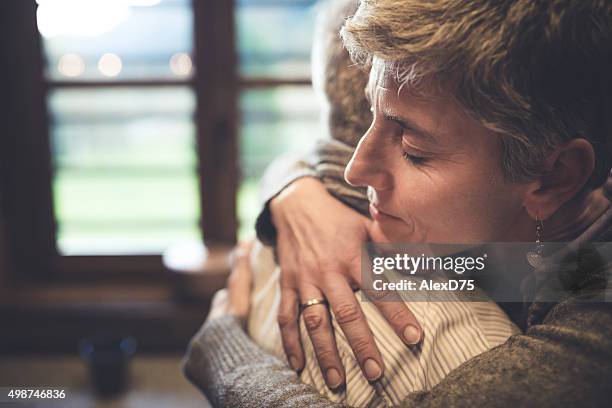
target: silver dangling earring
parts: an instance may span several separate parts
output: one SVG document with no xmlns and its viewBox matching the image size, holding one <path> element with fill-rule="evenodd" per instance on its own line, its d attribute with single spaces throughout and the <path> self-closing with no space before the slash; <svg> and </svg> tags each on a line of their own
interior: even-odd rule
<svg viewBox="0 0 612 408">
<path fill-rule="evenodd" d="M 543 263 L 543 252 L 544 248 L 543 225 L 542 221 L 539 218 L 539 216 L 536 216 L 536 235 L 535 244 L 533 249 L 527 253 L 527 261 L 533 268 L 538 269 Z"/>
</svg>

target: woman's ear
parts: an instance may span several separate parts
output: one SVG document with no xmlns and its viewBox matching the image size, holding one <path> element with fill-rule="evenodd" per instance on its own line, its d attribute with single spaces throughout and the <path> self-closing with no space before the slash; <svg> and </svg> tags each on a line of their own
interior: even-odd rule
<svg viewBox="0 0 612 408">
<path fill-rule="evenodd" d="M 595 161 L 595 154 L 592 144 L 583 138 L 576 138 L 557 148 L 546 160 L 548 172 L 533 183 L 533 187 L 528 191 L 524 204 L 530 216 L 534 219 L 546 220 L 556 212 L 559 208 L 577 195 L 588 181 L 594 169 Z"/>
</svg>

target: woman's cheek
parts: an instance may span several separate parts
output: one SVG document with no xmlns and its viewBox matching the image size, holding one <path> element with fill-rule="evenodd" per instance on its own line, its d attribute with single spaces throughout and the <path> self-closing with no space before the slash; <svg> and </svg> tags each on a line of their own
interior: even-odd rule
<svg viewBox="0 0 612 408">
<path fill-rule="evenodd" d="M 413 226 L 412 238 L 413 242 L 460 242 L 465 233 L 472 233 L 465 228 L 470 224 L 469 218 L 472 214 L 466 214 L 466 210 L 474 204 L 469 204 L 471 194 L 459 188 L 460 183 L 453 181 L 451 177 L 432 177 L 426 176 L 417 183 L 414 178 L 410 188 L 403 192 L 401 202 L 402 218 Z"/>
</svg>

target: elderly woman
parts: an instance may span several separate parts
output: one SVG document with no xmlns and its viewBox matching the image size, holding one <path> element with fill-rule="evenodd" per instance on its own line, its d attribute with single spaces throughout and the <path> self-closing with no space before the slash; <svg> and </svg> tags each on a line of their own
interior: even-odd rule
<svg viewBox="0 0 612 408">
<path fill-rule="evenodd" d="M 335 226 L 353 239 L 380 234 L 411 242 L 447 242 L 468 243 L 492 241 L 522 242 L 535 240 L 567 242 L 574 251 L 592 241 L 607 241 L 612 233 L 612 214 L 607 196 L 612 188 L 606 180 L 610 169 L 609 145 L 612 85 L 612 5 L 597 0 L 567 3 L 555 1 L 526 2 L 380 0 L 364 2 L 342 30 L 346 45 L 357 60 L 372 65 L 368 92 L 375 118 L 354 152 L 345 175 L 350 183 L 368 187 L 373 223 L 368 225 L 329 203 L 325 189 L 313 179 L 299 179 L 270 203 L 271 216 L 278 233 L 278 253 L 286 284 L 282 310 L 285 348 L 296 369 L 302 368 L 303 358 L 293 331 L 297 317 L 295 302 L 325 297 L 355 351 L 355 355 L 368 378 L 373 364 L 379 367 L 373 379 L 380 378 L 383 365 L 350 287 L 359 283 L 355 265 L 358 243 L 342 242 L 328 232 Z M 595 270 L 582 270 L 583 281 L 570 296 L 554 304 L 538 302 L 526 297 L 529 312 L 524 334 L 513 336 L 503 345 L 482 354 L 461 365 L 429 391 L 409 395 L 404 406 L 488 405 L 555 406 L 562 403 L 579 406 L 605 406 L 612 395 L 609 380 L 612 376 L 612 306 L 606 302 L 583 301 Z M 248 288 L 230 284 L 229 301 L 219 305 L 192 343 L 187 365 L 188 372 L 217 401 L 228 406 L 333 406 L 304 384 L 279 360 L 265 354 L 250 341 L 233 315 L 244 313 L 243 299 Z M 310 335 L 326 354 L 319 364 L 326 369 L 341 364 L 329 346 L 326 324 Z M 379 306 L 399 335 L 403 335 L 408 327 L 423 330 L 411 316 Z M 298 275 L 287 260 L 302 259 L 311 256 L 307 264 L 340 265 L 345 269 L 318 271 L 313 268 Z M 541 263 L 555 269 L 555 262 Z"/>
<path fill-rule="evenodd" d="M 303 309 L 300 315 L 300 339 L 304 349 L 304 369 L 299 372 L 300 380 L 334 401 L 356 406 L 374 407 L 399 404 L 409 393 L 429 389 L 437 384 L 451 371 L 467 360 L 504 342 L 519 330 L 497 305 L 479 292 L 479 302 L 469 299 L 461 293 L 430 293 L 425 301 L 415 300 L 413 296 L 405 296 L 406 304 L 426 328 L 427 336 L 421 341 L 419 333 L 410 342 L 396 335 L 371 302 L 362 302 L 364 316 L 380 349 L 386 375 L 375 383 L 360 374 L 360 367 L 336 319 L 331 316 L 335 341 L 344 371 L 338 366 L 322 372 L 317 363 L 317 356 L 321 357 L 313 345 L 306 328 L 315 329 L 322 322 L 316 310 L 326 310 L 322 304 L 312 305 Z M 287 174 L 294 176 L 296 170 L 302 169 L 302 174 L 315 174 L 320 176 L 324 184 L 341 202 L 365 215 L 369 205 L 364 188 L 352 188 L 342 179 L 346 162 L 334 164 L 321 157 L 345 158 L 337 152 L 352 151 L 369 126 L 372 117 L 365 93 L 369 72 L 354 65 L 343 45 L 338 33 L 346 18 L 354 13 L 357 7 L 356 0 L 335 0 L 328 4 L 322 4 L 316 24 L 313 52 L 313 87 L 321 97 L 323 122 L 328 125 L 321 132 L 331 137 L 323 139 L 319 145 L 319 163 L 294 162 L 282 157 L 265 174 L 263 186 L 272 196 L 279 188 Z M 282 359 L 285 355 L 276 318 L 280 301 L 280 268 L 274 262 L 273 250 L 257 242 L 251 251 L 249 263 L 252 270 L 252 295 L 246 327 L 250 338 L 265 350 Z M 372 242 L 394 242 L 402 237 L 373 231 Z M 357 291 L 354 296 L 361 298 L 367 292 Z M 280 170 L 285 165 L 289 165 L 294 171 Z"/>
</svg>

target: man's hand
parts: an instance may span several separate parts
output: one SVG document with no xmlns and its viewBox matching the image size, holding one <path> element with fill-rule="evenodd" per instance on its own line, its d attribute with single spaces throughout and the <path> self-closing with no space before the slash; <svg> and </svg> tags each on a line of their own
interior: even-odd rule
<svg viewBox="0 0 612 408">
<path fill-rule="evenodd" d="M 381 377 L 384 369 L 382 358 L 353 290 L 361 286 L 361 246 L 368 238 L 369 219 L 346 206 L 330 195 L 319 180 L 307 177 L 297 180 L 271 201 L 270 207 L 274 223 L 277 229 L 277 253 L 281 271 L 281 301 L 278 318 L 284 348 L 293 370 L 301 370 L 305 364 L 299 333 L 299 304 L 312 299 L 327 299 L 336 319 L 343 331 L 366 378 L 373 381 Z M 303 309 L 305 322 L 322 372 L 329 388 L 337 388 L 345 382 L 344 368 L 339 357 L 331 325 L 329 311 L 325 305 L 319 304 Z M 379 299 L 374 301 L 379 310 L 406 344 L 417 344 L 421 337 L 421 329 L 414 315 L 400 302 L 387 302 Z"/>
</svg>

